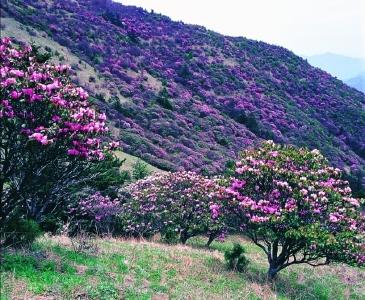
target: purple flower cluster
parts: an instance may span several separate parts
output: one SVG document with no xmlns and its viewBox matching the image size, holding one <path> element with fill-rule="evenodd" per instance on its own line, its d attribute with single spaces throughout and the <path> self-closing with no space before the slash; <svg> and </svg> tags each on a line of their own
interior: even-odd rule
<svg viewBox="0 0 365 300">
<path fill-rule="evenodd" d="M 17 131 L 30 141 L 35 141 L 43 146 L 60 143 L 67 145 L 67 153 L 72 156 L 79 156 L 91 159 L 103 159 L 105 150 L 115 146 L 115 142 L 109 146 L 101 142 L 101 138 L 108 130 L 106 123 L 106 115 L 98 112 L 89 105 L 88 94 L 85 90 L 70 83 L 67 73 L 69 66 L 63 65 L 53 65 L 38 63 L 36 57 L 33 56 L 31 46 L 21 48 L 14 46 L 9 38 L 3 38 L 0 42 L 0 84 L 1 88 L 0 109 L 0 118 L 1 126 L 13 131 Z"/>
<path fill-rule="evenodd" d="M 106 219 L 116 216 L 121 210 L 121 206 L 118 199 L 111 200 L 109 196 L 104 196 L 98 192 L 84 199 L 82 199 L 78 202 L 78 206 L 70 209 L 69 213 L 78 215 L 82 217 L 87 217 L 92 219 L 97 222 L 105 222 Z"/>
</svg>

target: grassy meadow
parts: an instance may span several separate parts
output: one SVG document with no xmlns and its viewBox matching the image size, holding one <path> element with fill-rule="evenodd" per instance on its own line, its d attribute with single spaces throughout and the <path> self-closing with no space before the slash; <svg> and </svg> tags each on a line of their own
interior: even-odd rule
<svg viewBox="0 0 365 300">
<path fill-rule="evenodd" d="M 336 265 L 314 268 L 301 265 L 288 268 L 281 272 L 275 284 L 268 283 L 266 279 L 266 260 L 260 249 L 248 241 L 241 239 L 250 261 L 247 271 L 242 273 L 227 270 L 224 260 L 224 251 L 233 246 L 231 238 L 224 242 L 213 242 L 210 249 L 204 247 L 205 239 L 199 238 L 191 239 L 186 246 L 162 244 L 158 241 L 130 240 L 107 238 L 92 238 L 80 237 L 71 239 L 65 236 L 45 236 L 38 239 L 29 250 L 8 251 L 2 254 L 1 275 L 1 299 L 36 299 L 40 300 L 63 299 L 156 299 L 308 299 L 365 299 L 365 271 L 341 265 Z"/>
</svg>

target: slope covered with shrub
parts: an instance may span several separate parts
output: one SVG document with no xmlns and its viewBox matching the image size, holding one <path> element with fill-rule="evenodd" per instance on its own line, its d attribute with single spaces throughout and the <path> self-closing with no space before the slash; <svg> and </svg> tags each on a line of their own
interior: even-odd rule
<svg viewBox="0 0 365 300">
<path fill-rule="evenodd" d="M 164 169 L 188 169 L 214 172 L 221 169 L 227 159 L 234 158 L 239 150 L 253 144 L 262 138 L 271 138 L 277 141 L 318 148 L 337 166 L 357 172 L 364 167 L 365 143 L 365 96 L 322 71 L 312 67 L 304 60 L 283 48 L 239 37 L 227 37 L 198 26 L 187 25 L 181 22 L 174 22 L 164 16 L 105 0 L 51 1 L 10 1 L 2 2 L 2 15 L 13 17 L 27 26 L 46 31 L 50 38 L 58 42 L 95 67 L 105 79 L 104 84 L 116 97 L 103 105 L 119 127 L 125 132 L 120 138 L 126 151 L 135 154 Z M 117 98 L 118 93 L 130 100 L 126 102 Z"/>
</svg>

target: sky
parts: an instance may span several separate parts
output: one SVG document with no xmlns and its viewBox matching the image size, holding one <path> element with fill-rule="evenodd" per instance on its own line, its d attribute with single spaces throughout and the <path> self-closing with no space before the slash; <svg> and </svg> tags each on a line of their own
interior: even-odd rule
<svg viewBox="0 0 365 300">
<path fill-rule="evenodd" d="M 329 52 L 354 57 L 365 57 L 365 0 L 223 0 L 116 0 L 126 5 L 134 5 L 169 16 L 172 20 L 181 21 L 191 24 L 197 24 L 226 35 L 235 36 L 241 36 L 282 46 L 291 50 L 300 55 L 313 55 Z"/>
</svg>

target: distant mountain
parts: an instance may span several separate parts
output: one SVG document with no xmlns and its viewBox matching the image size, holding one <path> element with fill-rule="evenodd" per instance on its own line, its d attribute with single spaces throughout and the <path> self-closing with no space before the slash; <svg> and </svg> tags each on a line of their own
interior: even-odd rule
<svg viewBox="0 0 365 300">
<path fill-rule="evenodd" d="M 354 88 L 365 93 L 365 72 L 363 72 L 361 73 L 355 77 L 352 78 L 346 81 L 345 83 Z"/>
<path fill-rule="evenodd" d="M 318 55 L 310 56 L 305 57 L 311 65 L 319 68 L 329 73 L 334 76 L 343 81 L 347 81 L 351 78 L 358 76 L 360 72 L 365 72 L 365 58 L 356 58 L 330 53 L 326 53 Z"/>
<path fill-rule="evenodd" d="M 101 109 L 106 112 L 113 128 L 112 133 L 117 136 L 126 152 L 135 155 L 164 170 L 193 170 L 211 174 L 222 170 L 228 161 L 235 158 L 243 148 L 252 146 L 265 139 L 272 139 L 277 142 L 317 148 L 335 165 L 359 175 L 365 166 L 365 95 L 310 64 L 287 49 L 240 37 L 224 36 L 203 27 L 176 22 L 165 16 L 134 7 L 126 6 L 107 0 L 37 0 L 1 0 L 1 14 L 4 19 L 21 22 L 21 33 L 17 30 L 10 31 L 12 22 L 2 22 L 2 32 L 9 29 L 9 34 L 22 41 L 25 33 L 36 38 L 43 37 L 65 48 L 93 68 L 86 73 L 83 64 L 73 64 L 84 72 L 82 80 Z M 46 46 L 63 61 L 51 42 Z M 360 72 L 349 71 L 344 76 L 352 77 Z M 358 63 L 351 63 L 354 69 Z"/>
</svg>

